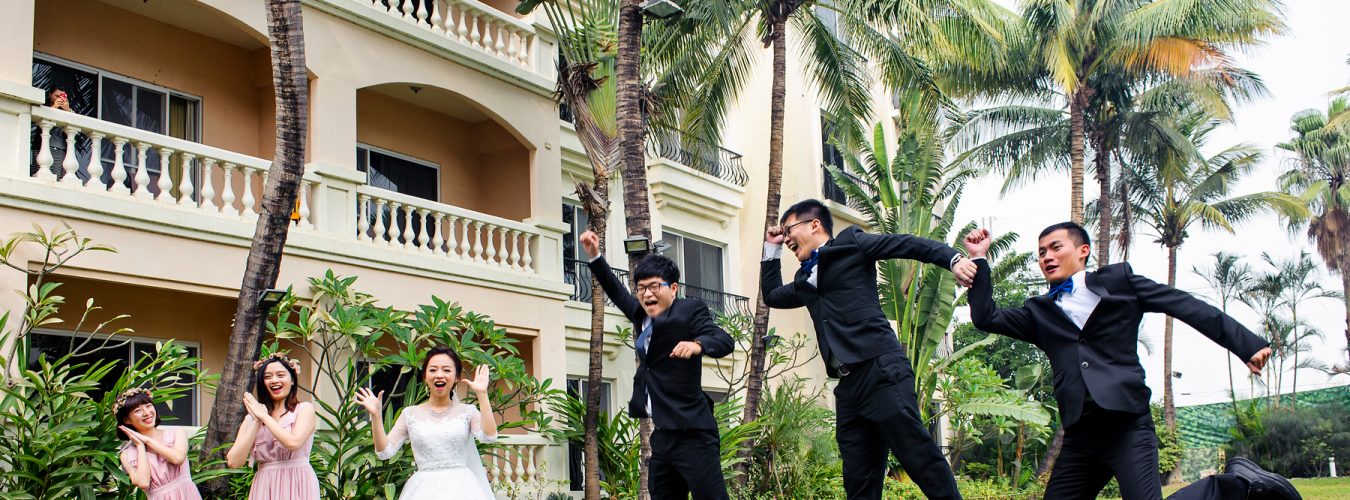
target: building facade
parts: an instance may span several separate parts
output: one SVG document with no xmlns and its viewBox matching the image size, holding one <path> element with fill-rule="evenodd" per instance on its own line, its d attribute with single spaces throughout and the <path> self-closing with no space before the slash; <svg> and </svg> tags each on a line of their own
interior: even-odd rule
<svg viewBox="0 0 1350 500">
<path fill-rule="evenodd" d="M 515 0 L 303 0 L 311 122 L 298 222 L 289 235 L 278 286 L 294 285 L 303 296 L 305 279 L 327 271 L 360 278 L 359 287 L 393 308 L 410 309 L 436 295 L 493 318 L 517 339 L 529 372 L 582 390 L 589 334 L 589 279 L 576 237 L 586 226 L 571 186 L 592 176 L 572 126 L 554 102 L 556 41 L 545 19 L 514 14 Z M 0 235 L 65 224 L 118 252 L 85 254 L 58 272 L 68 304 L 93 299 L 109 313 L 130 315 L 120 325 L 133 329 L 136 342 L 110 355 L 130 358 L 155 341 L 176 338 L 201 358 L 202 368 L 219 373 L 224 362 L 232 316 L 275 140 L 271 73 L 263 2 L 251 0 L 12 0 L 0 30 Z M 650 147 L 648 168 L 654 235 L 669 244 L 685 275 L 685 292 L 721 312 L 753 313 L 761 251 L 768 154 L 769 92 L 751 91 L 736 106 L 717 154 L 700 155 L 666 142 Z M 819 102 L 790 60 L 783 205 L 805 198 L 833 199 L 839 229 L 860 220 L 820 166 L 837 158 L 825 142 Z M 511 435 L 505 441 L 528 451 L 529 463 L 495 464 L 494 482 L 543 479 L 573 486 L 568 447 L 528 435 Z M 607 409 L 623 409 L 634 370 L 632 351 L 613 338 L 606 343 L 604 399 Z M 203 390 L 172 411 L 179 423 L 204 426 L 212 401 Z M 772 324 L 782 334 L 813 333 L 804 311 L 775 312 Z M 617 178 L 608 238 L 613 249 L 624 238 Z M 749 88 L 770 88 L 769 53 L 762 53 Z M 34 337 L 35 345 L 56 351 L 67 332 L 53 327 Z M 26 289 L 23 273 L 0 270 L 0 289 Z M 823 366 L 817 360 L 797 371 L 818 386 L 825 383 Z M 57 88 L 70 95 L 70 112 L 48 106 L 47 96 Z M 23 311 L 21 297 L 0 292 L 0 310 Z M 710 360 L 704 380 L 709 393 L 724 394 Z M 877 120 L 888 119 L 890 101 L 878 94 Z M 606 332 L 627 321 L 611 308 Z M 742 369 L 745 352 L 732 355 L 732 369 Z M 627 265 L 620 252 L 609 252 L 617 267 Z M 42 255 L 21 255 L 33 266 Z"/>
</svg>

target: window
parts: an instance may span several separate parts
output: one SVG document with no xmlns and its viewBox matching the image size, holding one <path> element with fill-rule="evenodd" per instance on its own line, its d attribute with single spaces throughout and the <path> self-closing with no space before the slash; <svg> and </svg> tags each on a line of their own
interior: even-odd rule
<svg viewBox="0 0 1350 500">
<path fill-rule="evenodd" d="M 401 373 L 400 366 L 380 366 L 374 368 L 365 384 L 374 394 L 379 394 L 383 391 L 382 405 L 386 410 L 397 401 L 401 400 L 413 378 L 421 375 L 416 370 L 421 368 L 415 368 L 413 372 Z M 356 362 L 356 374 L 364 374 L 375 366 L 372 362 L 362 358 Z"/>
<path fill-rule="evenodd" d="M 140 357 L 153 355 L 157 339 L 118 336 L 109 345 L 115 345 L 124 339 L 131 340 L 123 344 L 96 350 L 88 354 L 72 358 L 72 363 L 91 363 L 97 361 L 111 361 L 116 364 L 110 375 L 101 380 L 98 390 L 91 391 L 90 397 L 96 400 L 101 399 L 106 391 L 111 389 L 119 374 L 136 362 Z M 81 345 L 87 336 L 55 331 L 33 332 L 30 338 L 29 359 L 29 369 L 37 369 L 39 356 L 45 354 L 50 361 L 70 353 Z M 157 403 L 156 407 L 165 422 L 174 425 L 199 425 L 198 418 L 199 389 L 194 386 L 181 398 L 174 400 L 171 409 L 167 404 Z M 184 347 L 189 357 L 200 358 L 199 344 L 191 342 L 174 341 Z M 80 351 L 92 350 L 93 343 L 101 343 L 104 337 L 94 337 L 90 345 Z M 183 382 L 187 384 L 196 384 L 190 374 L 185 374 Z"/>
<path fill-rule="evenodd" d="M 568 448 L 568 466 L 570 489 L 574 491 L 584 490 L 584 454 L 583 443 L 569 441 Z M 584 400 L 589 389 L 588 381 L 574 378 L 567 378 L 566 389 L 569 396 Z M 602 382 L 601 389 L 599 410 L 602 418 L 607 418 L 611 411 L 610 405 L 611 387 L 611 382 Z M 600 479 L 604 480 L 603 471 Z"/>
<path fill-rule="evenodd" d="M 437 164 L 363 144 L 357 146 L 357 167 L 359 171 L 368 173 L 367 183 L 372 186 L 432 201 L 438 201 L 439 184 L 438 173 L 439 168 Z"/>
<path fill-rule="evenodd" d="M 588 301 L 592 299 L 591 280 L 591 274 L 587 265 L 591 257 L 579 244 L 579 236 L 588 229 L 588 214 L 579 206 L 565 201 L 562 205 L 562 214 L 563 222 L 569 226 L 569 232 L 563 235 L 563 258 L 564 282 L 573 285 L 574 289 L 571 300 L 580 301 Z"/>
<path fill-rule="evenodd" d="M 200 142 L 201 100 L 197 97 L 50 56 L 38 54 L 33 57 L 33 85 L 48 92 L 58 88 L 68 92 L 72 112 L 145 131 L 194 142 Z M 81 166 L 76 175 L 83 181 L 88 180 L 87 170 L 91 148 L 91 139 L 81 134 L 75 140 L 77 160 Z M 158 182 L 161 160 L 159 151 L 153 148 L 146 151 L 146 167 L 151 179 L 147 187 L 154 196 L 159 194 Z M 104 139 L 101 147 L 104 170 L 103 181 L 110 184 L 112 178 L 111 171 L 115 163 L 115 147 L 111 140 Z M 54 128 L 49 140 L 53 147 L 54 165 L 60 165 L 65 156 L 65 132 Z M 30 175 L 37 172 L 36 158 L 40 132 L 34 124 L 31 128 L 33 152 L 30 165 Z M 134 165 L 139 153 L 134 145 L 126 145 L 123 151 L 123 165 Z M 133 187 L 135 173 L 129 171 L 126 186 Z M 194 168 L 192 183 L 196 186 L 199 182 Z M 172 166 L 182 165 L 176 159 L 169 159 Z M 180 175 L 176 169 L 170 172 L 171 179 Z M 175 178 L 172 185 L 177 186 L 179 182 Z M 194 194 L 200 192 L 199 185 Z"/>
<path fill-rule="evenodd" d="M 844 172 L 844 163 L 843 154 L 834 143 L 837 128 L 826 111 L 822 110 L 821 115 L 822 174 L 823 178 L 822 194 L 825 198 L 838 203 L 847 203 L 848 199 L 846 194 L 834 180 L 826 165 L 833 166 Z"/>
<path fill-rule="evenodd" d="M 661 240 L 672 246 L 666 253 L 680 267 L 683 284 L 685 285 L 722 293 L 724 288 L 723 279 L 723 249 L 718 246 L 668 232 L 664 232 Z"/>
</svg>

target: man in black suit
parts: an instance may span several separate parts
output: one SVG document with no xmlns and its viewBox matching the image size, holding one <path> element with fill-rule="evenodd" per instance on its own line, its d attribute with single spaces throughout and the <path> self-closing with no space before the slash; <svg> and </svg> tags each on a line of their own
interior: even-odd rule
<svg viewBox="0 0 1350 500">
<path fill-rule="evenodd" d="M 1161 312 L 1181 320 L 1238 356 L 1257 375 L 1272 352 L 1268 343 L 1225 314 L 1189 294 L 1134 274 L 1128 263 L 1110 264 L 1090 273 L 1084 270 L 1091 251 L 1089 236 L 1080 225 L 1068 222 L 1047 227 L 1039 237 L 1039 267 L 1052 288 L 1048 294 L 1028 299 L 1021 308 L 997 309 L 993 303 L 990 269 L 984 257 L 992 240 L 987 230 L 975 230 L 965 237 L 965 247 L 978 269 L 968 295 L 972 321 L 977 328 L 1035 344 L 1047 354 L 1054 371 L 1054 390 L 1065 432 L 1061 454 L 1055 464 L 1044 497 L 1051 499 L 1093 499 L 1113 476 L 1117 478 L 1124 500 L 1161 499 L 1161 479 L 1158 473 L 1158 446 L 1149 407 L 1151 393 L 1137 354 L 1138 330 L 1144 312 Z M 1173 498 L 1222 498 L 1238 489 L 1246 499 L 1249 484 L 1284 480 L 1243 463 L 1236 467 L 1246 474 L 1224 474 L 1181 491 Z M 1278 495 L 1268 498 L 1296 498 Z"/>
<path fill-rule="evenodd" d="M 649 464 L 649 489 L 653 499 L 687 499 L 691 492 L 694 499 L 728 499 L 720 458 L 720 441 L 711 398 L 701 389 L 702 355 L 720 358 L 732 353 L 734 340 L 715 323 L 705 304 L 701 300 L 678 297 L 680 271 L 671 259 L 658 255 L 649 255 L 642 259 L 634 271 L 637 295 L 630 294 L 599 252 L 599 239 L 595 233 L 588 231 L 579 237 L 587 254 L 597 256 L 589 262 L 589 268 L 611 300 L 633 324 L 638 333 L 635 340 L 638 365 L 628 412 L 636 418 L 651 417 L 655 426 L 651 439 L 652 454 Z"/>
<path fill-rule="evenodd" d="M 960 498 L 952 472 L 921 419 L 915 395 L 913 370 L 895 333 L 881 309 L 877 284 L 876 261 L 904 257 L 952 270 L 964 284 L 974 277 L 975 265 L 944 243 L 902 234 L 869 234 L 852 225 L 833 238 L 831 211 L 817 200 L 804 200 L 787 209 L 781 220 L 782 226 L 767 231 L 761 271 L 761 289 L 766 305 L 781 309 L 806 307 L 813 321 L 820 351 L 829 377 L 840 379 L 836 388 L 837 438 L 842 460 L 844 486 L 849 499 L 881 499 L 889 451 L 894 453 L 907 473 L 930 499 Z M 783 285 L 779 255 L 784 244 L 802 263 L 793 282 Z"/>
</svg>

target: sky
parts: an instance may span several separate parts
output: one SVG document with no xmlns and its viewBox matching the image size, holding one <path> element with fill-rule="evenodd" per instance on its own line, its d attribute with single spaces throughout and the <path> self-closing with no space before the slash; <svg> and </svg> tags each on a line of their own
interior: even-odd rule
<svg viewBox="0 0 1350 500">
<path fill-rule="evenodd" d="M 1290 139 L 1290 117 L 1308 108 L 1326 109 L 1330 91 L 1350 84 L 1350 67 L 1345 62 L 1350 53 L 1350 37 L 1345 36 L 1343 20 L 1350 16 L 1350 2 L 1323 0 L 1288 0 L 1284 8 L 1289 33 L 1236 56 L 1238 63 L 1260 75 L 1269 90 L 1269 96 L 1236 108 L 1235 121 L 1212 134 L 1209 145 L 1215 150 L 1244 141 L 1261 149 L 1267 157 L 1234 191 L 1237 195 L 1275 189 L 1275 178 L 1286 166 L 1290 156 L 1275 150 L 1275 144 Z M 1067 173 L 1047 175 L 1000 198 L 1001 176 L 987 176 L 968 185 L 957 215 L 957 221 L 978 221 L 996 233 L 1019 232 L 1017 250 L 1032 251 L 1041 228 L 1067 218 L 1069 186 Z M 1245 256 L 1244 261 L 1257 271 L 1270 270 L 1260 258 L 1265 251 L 1277 259 L 1295 257 L 1301 249 L 1309 251 L 1319 265 L 1323 288 L 1341 291 L 1340 277 L 1329 273 L 1302 232 L 1293 237 L 1274 215 L 1256 217 L 1236 227 L 1235 234 L 1196 228 L 1179 252 L 1177 288 L 1204 296 L 1211 291 L 1203 279 L 1191 271 L 1196 266 L 1212 266 L 1212 254 L 1220 250 Z M 1177 406 L 1227 401 L 1229 386 L 1226 359 L 1233 359 L 1233 374 L 1240 398 L 1249 393 L 1245 367 L 1224 349 L 1178 320 L 1174 330 L 1173 369 L 1182 375 L 1173 382 Z M 1299 315 L 1325 334 L 1325 340 L 1314 340 L 1311 355 L 1331 364 L 1345 358 L 1344 303 L 1337 299 L 1309 301 L 1299 306 Z M 1153 354 L 1141 347 L 1140 355 L 1155 401 L 1162 401 L 1162 354 L 1164 315 L 1150 314 L 1144 320 L 1140 334 L 1153 344 Z M 1130 262 L 1136 273 L 1165 284 L 1167 264 L 1165 249 L 1154 242 L 1152 233 L 1140 232 L 1130 252 Z M 1298 391 L 1350 384 L 1350 376 L 1330 377 L 1313 369 L 1298 371 Z M 1244 305 L 1230 306 L 1230 314 L 1255 332 L 1259 327 L 1257 314 Z M 1087 176 L 1087 199 L 1096 198 L 1095 180 Z M 995 0 L 1016 10 L 1016 0 Z M 1292 376 L 1285 375 L 1285 393 L 1292 384 Z"/>
</svg>

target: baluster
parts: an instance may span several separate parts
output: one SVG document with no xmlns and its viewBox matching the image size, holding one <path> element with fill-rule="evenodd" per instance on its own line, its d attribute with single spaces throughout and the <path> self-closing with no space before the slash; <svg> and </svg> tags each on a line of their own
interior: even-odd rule
<svg viewBox="0 0 1350 500">
<path fill-rule="evenodd" d="M 465 22 L 472 21 L 472 18 L 466 18 L 466 8 L 461 2 L 456 9 L 456 13 L 458 18 L 456 35 L 461 42 L 467 42 L 468 33 L 468 29 Z"/>
<path fill-rule="evenodd" d="M 519 52 L 517 46 L 520 39 L 522 38 L 522 34 L 519 29 L 513 26 L 508 26 L 507 29 L 508 34 L 507 45 L 507 58 L 514 64 L 519 64 L 518 55 Z"/>
<path fill-rule="evenodd" d="M 233 175 L 237 165 L 227 162 L 222 165 L 222 179 L 221 204 L 219 208 L 219 213 L 225 214 L 227 210 L 231 212 L 235 211 L 234 201 L 236 200 L 235 189 L 233 183 Z"/>
<path fill-rule="evenodd" d="M 309 220 L 311 214 L 310 203 L 310 199 L 311 183 L 301 179 L 300 190 L 298 194 L 300 219 L 298 224 L 299 228 L 306 229 L 312 228 L 312 224 Z"/>
<path fill-rule="evenodd" d="M 215 209 L 214 202 L 215 195 L 214 180 L 214 168 L 217 160 L 209 157 L 205 157 L 203 162 L 203 166 L 201 172 L 201 180 L 202 188 L 199 194 L 198 206 L 206 210 Z"/>
<path fill-rule="evenodd" d="M 413 16 L 413 12 L 415 0 L 402 0 L 401 4 L 402 18 L 406 21 L 415 22 L 415 17 Z M 392 2 L 397 0 L 390 0 Z"/>
<path fill-rule="evenodd" d="M 107 186 L 102 179 L 105 170 L 101 159 L 102 141 L 106 134 L 92 130 L 89 135 L 91 142 L 91 153 L 89 165 L 87 169 L 89 176 L 89 183 L 95 186 L 102 187 L 103 192 L 107 190 Z"/>
<path fill-rule="evenodd" d="M 525 458 L 527 462 L 526 469 L 526 473 L 530 481 L 536 479 L 537 472 L 536 463 L 539 447 L 532 445 L 525 445 L 524 447 L 526 451 Z"/>
<path fill-rule="evenodd" d="M 367 234 L 370 229 L 370 196 L 366 195 L 360 195 L 358 203 L 358 226 L 357 241 L 371 241 L 374 239 Z"/>
<path fill-rule="evenodd" d="M 429 19 L 433 32 L 444 35 L 445 31 L 443 24 L 445 20 L 444 11 L 445 2 L 442 0 L 434 0 L 429 6 L 431 13 Z"/>
<path fill-rule="evenodd" d="M 495 237 L 497 226 L 491 224 L 487 224 L 487 228 L 485 233 L 485 252 L 484 263 L 491 265 L 496 265 L 495 257 L 496 255 L 495 244 Z"/>
<path fill-rule="evenodd" d="M 436 212 L 433 214 L 434 220 L 434 233 L 431 250 L 434 255 L 443 255 L 443 250 L 442 246 L 445 242 L 442 223 L 444 214 L 440 212 Z"/>
<path fill-rule="evenodd" d="M 126 138 L 116 137 L 113 140 L 115 148 L 115 155 L 113 171 L 111 175 L 113 182 L 111 190 L 124 195 L 130 195 L 130 191 L 126 183 L 128 176 L 124 159 L 124 154 L 125 146 L 129 142 Z"/>
<path fill-rule="evenodd" d="M 526 233 L 522 241 L 522 269 L 527 272 L 533 272 L 534 270 L 531 265 L 533 260 L 532 253 L 530 249 L 530 244 L 536 235 Z"/>
<path fill-rule="evenodd" d="M 507 32 L 506 25 L 502 24 L 496 24 L 496 33 L 494 49 L 494 54 L 499 58 L 504 58 L 506 54 L 506 44 L 503 42 Z"/>
<path fill-rule="evenodd" d="M 536 38 L 533 33 L 528 33 L 524 35 L 521 43 L 520 60 L 520 65 L 528 69 L 531 65 L 531 55 L 533 50 L 534 42 Z"/>
<path fill-rule="evenodd" d="M 427 22 L 430 16 L 431 5 L 429 4 L 423 7 L 420 2 L 414 0 L 414 5 L 416 21 L 420 26 Z"/>
<path fill-rule="evenodd" d="M 507 267 L 509 254 L 507 248 L 507 235 L 510 229 L 498 226 L 496 229 L 498 230 L 498 234 L 493 240 L 498 242 L 496 266 L 499 267 Z"/>
<path fill-rule="evenodd" d="M 475 262 L 485 262 L 485 259 L 482 258 L 483 254 L 483 248 L 481 244 L 481 228 L 483 223 L 479 221 L 472 221 L 473 231 L 473 241 L 470 253 L 471 260 Z"/>
<path fill-rule="evenodd" d="M 154 197 L 158 201 L 169 203 L 173 203 L 172 191 L 173 185 L 170 173 L 171 163 L 171 155 L 175 152 L 167 148 L 160 148 L 160 163 L 159 174 L 155 185 L 159 193 Z"/>
<path fill-rule="evenodd" d="M 501 460 L 502 470 L 500 480 L 505 483 L 509 483 L 513 481 L 515 472 L 514 463 L 513 464 L 515 458 L 513 453 L 509 453 L 509 448 L 507 453 L 503 453 Z"/>
<path fill-rule="evenodd" d="M 51 168 L 54 162 L 50 144 L 50 131 L 57 124 L 49 120 L 42 120 L 39 125 L 40 131 L 40 142 L 38 155 L 36 159 L 39 169 L 35 172 L 34 177 L 42 179 L 57 180 L 54 173 Z"/>
<path fill-rule="evenodd" d="M 484 51 L 495 57 L 497 55 L 492 34 L 493 26 L 489 17 L 483 16 L 481 19 L 483 22 L 482 30 L 483 42 L 482 41 Z"/>
<path fill-rule="evenodd" d="M 76 135 L 80 133 L 82 129 L 68 125 L 65 127 L 66 143 L 66 151 L 62 163 L 63 176 L 60 179 L 60 183 L 72 186 L 79 186 L 80 182 L 77 175 L 77 171 L 79 167 L 75 144 Z"/>
<path fill-rule="evenodd" d="M 196 201 L 193 196 L 195 191 L 192 178 L 193 168 L 193 162 L 195 155 L 186 152 L 182 153 L 181 174 L 179 181 L 179 197 L 178 204 L 181 206 L 196 206 Z M 207 182 L 203 179 L 203 186 Z"/>
<path fill-rule="evenodd" d="M 388 240 L 384 240 L 386 227 L 383 220 L 388 201 L 381 198 L 376 198 L 376 210 L 374 218 L 375 228 L 372 238 L 372 242 L 379 243 L 384 242 L 386 245 Z"/>
<path fill-rule="evenodd" d="M 459 249 L 463 247 L 459 244 L 461 236 L 457 236 L 456 231 L 456 227 L 460 218 L 452 213 L 447 228 L 447 256 L 454 258 L 459 258 Z M 463 235 L 463 230 L 458 234 Z"/>
<path fill-rule="evenodd" d="M 508 237 L 511 243 L 511 247 L 508 255 L 507 262 L 508 267 L 513 270 L 519 270 L 519 254 L 517 250 L 518 242 L 520 231 L 515 229 L 510 229 Z"/>
<path fill-rule="evenodd" d="M 429 217 L 431 210 L 424 208 L 419 208 L 416 210 L 421 228 L 415 243 L 416 248 L 420 251 L 431 251 L 427 244 L 430 239 L 428 232 L 431 230 Z"/>
<path fill-rule="evenodd" d="M 410 250 L 413 245 L 415 237 L 413 230 L 412 221 L 415 209 L 415 207 L 408 205 L 403 205 L 404 217 L 401 226 L 402 240 L 403 238 L 402 246 L 404 250 Z"/>
<path fill-rule="evenodd" d="M 403 223 L 398 223 L 398 217 L 400 210 L 403 205 L 400 203 L 391 201 L 389 204 L 389 214 L 390 220 L 388 224 L 389 234 L 389 238 L 386 244 L 391 247 L 404 244 L 399 241 L 403 234 Z M 405 217 L 404 223 L 407 222 Z"/>
<path fill-rule="evenodd" d="M 136 172 L 133 179 L 132 193 L 135 197 L 143 199 L 151 199 L 151 194 L 149 188 L 149 181 L 150 181 L 147 162 L 147 153 L 150 145 L 143 142 L 138 142 L 136 146 L 137 153 L 136 166 Z"/>
<path fill-rule="evenodd" d="M 255 197 L 253 193 L 253 183 L 254 173 L 250 167 L 244 166 L 240 168 L 243 179 L 243 191 L 241 199 L 242 205 L 240 215 L 249 218 L 258 215 L 255 206 Z"/>
<path fill-rule="evenodd" d="M 476 10 L 470 13 L 472 26 L 471 30 L 470 41 L 473 46 L 480 48 L 486 48 L 483 44 L 483 32 L 479 29 L 480 20 L 481 22 L 480 15 Z"/>
</svg>

